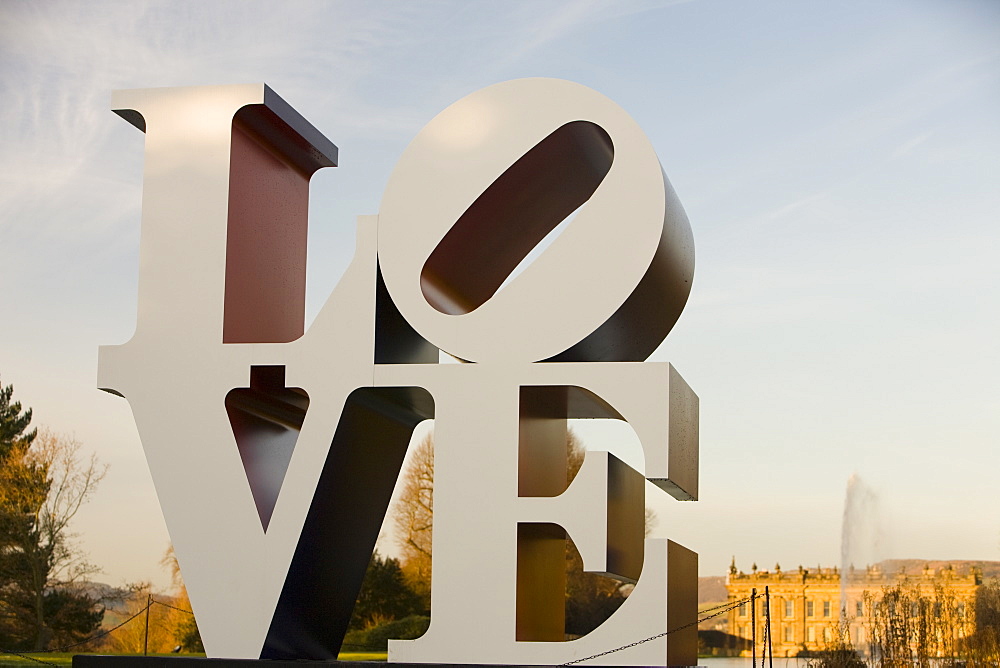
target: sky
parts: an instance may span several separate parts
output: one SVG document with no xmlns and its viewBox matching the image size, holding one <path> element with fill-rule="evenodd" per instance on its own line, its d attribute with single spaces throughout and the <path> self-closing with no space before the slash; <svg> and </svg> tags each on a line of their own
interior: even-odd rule
<svg viewBox="0 0 1000 668">
<path fill-rule="evenodd" d="M 110 92 L 116 89 L 265 82 L 340 147 L 340 166 L 317 173 L 311 184 L 307 319 L 314 317 L 353 253 L 355 216 L 377 213 L 383 188 L 399 155 L 426 122 L 459 98 L 493 83 L 528 76 L 558 77 L 584 84 L 615 100 L 644 128 L 691 221 L 697 252 L 695 280 L 686 311 L 651 360 L 672 363 L 701 398 L 700 501 L 686 504 L 656 495 L 657 534 L 699 552 L 701 575 L 722 575 L 734 556 L 740 568 L 839 564 L 846 489 L 864 489 L 863 518 L 871 558 L 1000 560 L 1000 353 L 1000 3 L 983 0 L 852 0 L 484 2 L 69 2 L 0 0 L 0 383 L 15 385 L 15 398 L 34 409 L 34 422 L 77 438 L 111 467 L 99 490 L 73 523 L 80 544 L 108 583 L 169 580 L 159 561 L 170 542 L 127 401 L 96 390 L 97 346 L 126 342 L 135 328 L 143 135 L 110 111 Z M 590 448 L 628 451 L 629 428 L 585 424 L 577 428 Z M 396 550 L 389 534 L 380 543 L 384 552 Z"/>
</svg>

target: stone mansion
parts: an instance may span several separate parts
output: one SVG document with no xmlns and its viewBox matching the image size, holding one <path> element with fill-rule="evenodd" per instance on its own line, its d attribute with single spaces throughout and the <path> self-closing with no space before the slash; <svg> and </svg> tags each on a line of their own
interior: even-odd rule
<svg viewBox="0 0 1000 668">
<path fill-rule="evenodd" d="M 777 564 L 773 571 L 758 570 L 755 563 L 749 574 L 738 570 L 734 559 L 726 583 L 729 601 L 736 601 L 749 597 L 754 589 L 758 595 L 756 615 L 758 654 L 765 622 L 763 597 L 766 587 L 770 595 L 770 614 L 773 655 L 785 657 L 825 649 L 834 641 L 840 628 L 848 631 L 851 644 L 864 651 L 878 627 L 876 617 L 883 612 L 878 605 L 885 588 L 899 585 L 933 603 L 935 616 L 947 615 L 953 620 L 949 626 L 959 639 L 972 631 L 972 615 L 977 588 L 982 584 L 982 572 L 975 566 L 957 570 L 949 564 L 936 569 L 926 565 L 919 574 L 905 571 L 886 572 L 878 565 L 856 570 L 852 568 L 845 575 L 837 567 L 783 571 Z M 745 648 L 744 655 L 750 655 L 748 640 L 753 636 L 752 617 L 749 603 L 745 603 L 727 613 L 727 632 Z"/>
</svg>

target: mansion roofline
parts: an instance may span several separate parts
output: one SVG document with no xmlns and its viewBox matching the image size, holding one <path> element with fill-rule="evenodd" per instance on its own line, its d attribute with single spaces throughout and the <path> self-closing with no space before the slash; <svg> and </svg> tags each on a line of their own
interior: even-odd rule
<svg viewBox="0 0 1000 668">
<path fill-rule="evenodd" d="M 891 585 L 907 583 L 938 582 L 946 581 L 953 584 L 965 584 L 978 585 L 982 584 L 982 570 L 975 566 L 961 570 L 955 569 L 950 563 L 937 569 L 926 565 L 919 574 L 908 573 L 903 569 L 891 571 L 884 570 L 878 563 L 861 569 L 851 566 L 847 571 L 847 582 L 859 585 Z M 754 564 L 749 574 L 737 569 L 734 559 L 727 576 L 727 584 L 759 584 L 764 585 L 798 583 L 840 583 L 843 574 L 838 567 L 824 567 L 820 566 L 815 569 L 807 569 L 800 565 L 796 570 L 784 571 L 778 563 L 773 571 L 761 570 Z"/>
</svg>

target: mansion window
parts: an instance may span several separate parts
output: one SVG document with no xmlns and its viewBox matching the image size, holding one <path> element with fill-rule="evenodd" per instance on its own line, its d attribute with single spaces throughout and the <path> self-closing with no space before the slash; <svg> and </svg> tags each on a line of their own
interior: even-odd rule
<svg viewBox="0 0 1000 668">
<path fill-rule="evenodd" d="M 814 606 L 814 601 L 808 600 L 810 601 L 806 601 L 806 616 L 811 617 L 815 615 Z"/>
<path fill-rule="evenodd" d="M 784 600 L 784 613 L 785 617 L 794 617 L 794 602 L 791 600 Z"/>
<path fill-rule="evenodd" d="M 828 627 L 824 627 L 823 632 L 823 638 L 825 643 L 830 643 L 832 640 L 832 630 Z"/>
<path fill-rule="evenodd" d="M 738 609 L 738 613 L 740 617 L 746 617 L 747 615 L 747 605 L 745 602 L 740 604 Z"/>
<path fill-rule="evenodd" d="M 864 616 L 864 608 L 863 603 L 862 601 L 858 601 L 857 603 L 856 601 L 856 617 L 860 617 Z"/>
<path fill-rule="evenodd" d="M 816 640 L 815 627 L 809 626 L 807 629 L 807 642 L 815 642 Z"/>
<path fill-rule="evenodd" d="M 789 643 L 794 642 L 793 631 L 793 625 L 785 625 L 784 630 L 784 642 Z"/>
<path fill-rule="evenodd" d="M 829 618 L 831 615 L 831 601 L 823 601 L 823 617 Z"/>
</svg>

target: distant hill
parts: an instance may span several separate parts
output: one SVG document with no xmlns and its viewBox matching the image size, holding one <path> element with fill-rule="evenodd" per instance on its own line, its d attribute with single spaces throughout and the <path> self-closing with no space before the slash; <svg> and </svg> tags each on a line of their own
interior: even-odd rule
<svg viewBox="0 0 1000 668">
<path fill-rule="evenodd" d="M 725 585 L 726 577 L 721 576 L 698 577 L 698 604 L 699 610 L 714 607 L 727 601 L 728 596 Z M 700 631 L 723 631 L 726 627 L 727 615 L 723 614 L 699 623 L 698 627 Z M 703 615 L 699 613 L 699 619 L 715 613 L 708 612 Z"/>
<path fill-rule="evenodd" d="M 727 601 L 727 592 L 725 586 L 726 576 L 708 576 L 698 578 L 698 600 L 699 606 L 709 603 L 720 603 Z"/>
<path fill-rule="evenodd" d="M 117 587 L 101 582 L 80 582 L 73 586 L 102 604 L 103 604 L 108 611 L 121 611 L 125 609 L 125 601 L 128 597 L 128 593 L 123 587 Z"/>
</svg>

